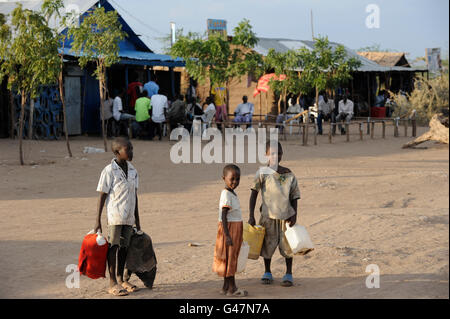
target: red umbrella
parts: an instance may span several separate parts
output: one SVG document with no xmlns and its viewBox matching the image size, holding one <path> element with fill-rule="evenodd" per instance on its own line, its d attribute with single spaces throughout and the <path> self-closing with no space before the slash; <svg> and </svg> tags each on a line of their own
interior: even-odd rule
<svg viewBox="0 0 450 319">
<path fill-rule="evenodd" d="M 262 92 L 268 92 L 270 88 L 269 83 L 272 78 L 274 78 L 274 80 L 282 81 L 286 79 L 286 75 L 282 73 L 279 77 L 274 73 L 270 73 L 272 74 L 266 74 L 261 77 L 258 81 L 256 88 L 253 93 L 254 98 L 255 97 Z"/>
</svg>

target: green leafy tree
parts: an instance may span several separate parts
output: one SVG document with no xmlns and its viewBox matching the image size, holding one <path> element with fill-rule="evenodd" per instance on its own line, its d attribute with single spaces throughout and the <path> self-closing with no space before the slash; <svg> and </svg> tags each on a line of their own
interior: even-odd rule
<svg viewBox="0 0 450 319">
<path fill-rule="evenodd" d="M 203 82 L 209 77 L 211 86 L 215 84 L 220 85 L 225 85 L 227 93 L 226 100 L 227 108 L 229 105 L 229 85 L 232 79 L 239 78 L 244 75 L 250 73 L 257 77 L 262 73 L 261 66 L 263 62 L 261 56 L 252 50 L 257 43 L 258 40 L 248 20 L 244 19 L 233 30 L 234 34 L 232 38 L 231 42 L 219 35 L 210 35 L 208 36 L 190 32 L 186 35 L 179 35 L 177 41 L 170 50 L 170 54 L 175 57 L 180 57 L 184 59 L 186 64 L 185 66 L 189 75 L 199 82 Z"/>
<path fill-rule="evenodd" d="M 22 4 L 18 4 L 16 8 L 12 11 L 10 26 L 2 25 L 0 39 L 0 59 L 2 62 L 0 65 L 0 80 L 7 76 L 8 80 L 8 89 L 15 90 L 21 94 L 21 109 L 19 121 L 19 142 L 20 164 L 24 164 L 22 144 L 23 144 L 24 111 L 28 96 L 32 99 L 39 95 L 40 88 L 44 85 L 55 84 L 59 71 L 58 46 L 58 42 L 52 34 L 52 30 L 48 26 L 43 16 L 38 12 L 22 8 Z"/>
<path fill-rule="evenodd" d="M 85 68 L 89 62 L 95 63 L 94 75 L 99 80 L 99 91 L 101 104 L 102 130 L 105 151 L 107 151 L 107 147 L 105 126 L 103 110 L 103 106 L 107 89 L 106 84 L 106 69 L 112 65 L 120 61 L 119 54 L 119 43 L 125 38 L 126 34 L 122 29 L 122 27 L 118 20 L 118 13 L 114 10 L 106 12 L 103 7 L 97 7 L 92 13 L 84 17 L 79 26 L 73 26 L 69 28 L 68 36 L 73 38 L 73 41 L 71 50 L 77 54 L 79 63 L 82 68 Z"/>
<path fill-rule="evenodd" d="M 278 103 L 278 113 L 286 113 L 286 95 L 290 92 L 296 92 L 306 94 L 309 90 L 307 83 L 302 81 L 299 75 L 299 70 L 301 63 L 299 52 L 298 50 L 289 50 L 285 52 L 278 52 L 273 49 L 270 49 L 264 61 L 266 70 L 273 70 L 278 79 L 271 79 L 269 84 L 274 93 L 279 96 Z M 279 79 L 281 75 L 285 75 L 287 77 L 283 80 Z M 284 101 L 284 107 L 281 111 L 281 101 Z"/>
<path fill-rule="evenodd" d="M 66 35 L 59 33 L 59 28 L 62 26 L 67 26 L 67 22 L 74 18 L 71 13 L 67 13 L 66 15 L 62 16 L 60 12 L 64 5 L 63 0 L 44 0 L 42 5 L 41 10 L 47 24 L 49 27 L 49 22 L 52 17 L 59 20 L 59 24 L 52 30 L 53 37 L 63 44 L 62 50 L 58 52 L 59 64 L 59 72 L 57 81 L 63 110 L 63 116 L 64 128 L 66 143 L 67 150 L 70 158 L 72 156 L 68 135 L 67 122 L 66 107 L 64 89 L 63 71 L 64 69 L 64 46 Z"/>
<path fill-rule="evenodd" d="M 301 81 L 315 89 L 315 97 L 316 105 L 318 105 L 318 100 L 319 92 L 326 89 L 334 89 L 352 78 L 351 73 L 358 68 L 361 64 L 360 60 L 356 58 L 348 58 L 345 48 L 341 44 L 334 48 L 330 45 L 327 37 L 320 37 L 315 39 L 314 48 L 310 50 L 306 48 L 299 49 L 300 63 L 302 70 L 301 77 Z"/>
</svg>

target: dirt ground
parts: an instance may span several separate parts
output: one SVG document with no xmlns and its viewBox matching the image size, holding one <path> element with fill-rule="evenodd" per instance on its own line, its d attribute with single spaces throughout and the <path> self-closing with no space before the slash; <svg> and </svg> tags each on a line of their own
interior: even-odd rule
<svg viewBox="0 0 450 319">
<path fill-rule="evenodd" d="M 263 260 L 249 260 L 245 272 L 237 276 L 237 284 L 249 291 L 249 298 L 449 298 L 449 151 L 447 145 L 425 143 L 426 149 L 400 149 L 411 137 L 393 137 L 389 130 L 385 141 L 377 134 L 372 141 L 367 135 L 362 142 L 356 134 L 348 144 L 343 136 L 337 136 L 330 145 L 327 136 L 319 136 L 319 145 L 302 146 L 298 136 L 281 142 L 284 148 L 283 164 L 291 169 L 298 177 L 301 193 L 298 223 L 306 226 L 316 247 L 311 254 L 295 257 L 293 271 L 295 286 L 287 288 L 279 286 L 285 267 L 278 250 L 273 257 L 272 269 L 275 280 L 272 286 L 260 285 L 263 269 Z M 98 196 L 95 190 L 101 170 L 111 161 L 112 153 L 83 154 L 84 146 L 103 147 L 100 138 L 77 137 L 72 139 L 73 158 L 66 157 L 65 141 L 24 141 L 26 166 L 18 166 L 18 142 L 10 139 L 0 139 L 0 211 L 2 220 L 0 227 L 0 298 L 114 298 L 107 293 L 108 279 L 92 280 L 82 275 L 79 288 L 66 288 L 66 266 L 77 263 L 82 238 L 94 227 Z M 142 229 L 152 237 L 158 262 L 158 270 L 153 290 L 146 289 L 136 276 L 131 281 L 143 289 L 124 298 L 224 298 L 218 293 L 223 281 L 211 269 L 217 225 L 219 196 L 223 185 L 221 178 L 222 164 L 172 164 L 169 156 L 171 141 L 133 141 L 135 152 L 133 163 L 140 175 L 139 203 Z M 237 190 L 245 221 L 248 217 L 248 202 L 252 180 L 259 164 L 239 164 L 242 172 L 241 183 Z M 380 288 L 367 289 L 366 284 L 366 266 L 376 264 L 380 271 Z M 104 211 L 102 227 L 106 228 L 106 215 Z M 199 247 L 189 247 L 191 242 L 200 243 Z M 427 129 L 419 128 L 419 135 Z"/>
</svg>

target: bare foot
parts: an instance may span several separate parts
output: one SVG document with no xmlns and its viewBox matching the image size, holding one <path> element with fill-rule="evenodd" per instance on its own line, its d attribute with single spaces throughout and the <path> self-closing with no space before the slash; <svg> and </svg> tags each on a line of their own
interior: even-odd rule
<svg viewBox="0 0 450 319">
<path fill-rule="evenodd" d="M 109 293 L 115 296 L 124 296 L 128 295 L 128 294 L 127 290 L 123 288 L 119 285 L 118 284 L 114 286 L 109 288 L 108 293 Z"/>
<path fill-rule="evenodd" d="M 127 290 L 125 291 L 131 292 L 135 292 L 139 290 L 140 289 L 136 286 L 126 281 L 121 283 L 121 286 Z"/>
</svg>

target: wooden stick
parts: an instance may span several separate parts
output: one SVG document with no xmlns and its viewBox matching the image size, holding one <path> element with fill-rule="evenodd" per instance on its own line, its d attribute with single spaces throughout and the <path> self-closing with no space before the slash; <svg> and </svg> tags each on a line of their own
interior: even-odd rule
<svg viewBox="0 0 450 319">
<path fill-rule="evenodd" d="M 335 124 L 336 123 L 332 123 L 330 120 L 329 130 L 328 137 L 330 145 L 332 142 L 332 129 Z"/>
<path fill-rule="evenodd" d="M 286 120 L 286 124 L 293 120 L 297 119 L 298 118 L 303 115 L 308 113 L 308 110 L 306 110 L 302 112 L 297 114 L 293 117 Z"/>
<path fill-rule="evenodd" d="M 417 128 L 416 125 L 416 119 L 413 119 L 411 120 L 412 124 L 412 136 L 415 137 L 416 137 Z"/>
<path fill-rule="evenodd" d="M 398 125 L 398 119 L 394 119 L 394 137 L 398 137 L 399 136 Z"/>
<path fill-rule="evenodd" d="M 374 133 L 375 123 L 373 120 L 371 123 L 371 133 L 370 131 L 371 139 L 375 138 L 374 137 Z"/>
<path fill-rule="evenodd" d="M 359 130 L 360 140 L 363 140 L 363 134 L 362 127 L 362 123 L 359 123 Z"/>
<path fill-rule="evenodd" d="M 306 126 L 306 132 L 305 141 L 305 145 L 308 145 L 309 131 L 309 123 L 307 123 Z"/>
<path fill-rule="evenodd" d="M 346 136 L 346 141 L 349 142 L 350 140 L 349 125 L 348 123 L 345 124 Z"/>
<path fill-rule="evenodd" d="M 317 145 L 317 124 L 314 124 L 314 145 Z"/>
</svg>

